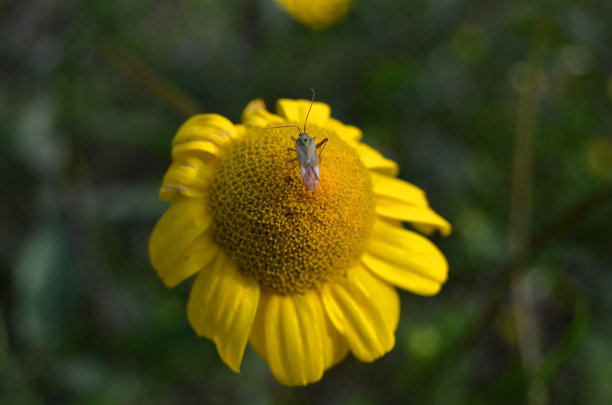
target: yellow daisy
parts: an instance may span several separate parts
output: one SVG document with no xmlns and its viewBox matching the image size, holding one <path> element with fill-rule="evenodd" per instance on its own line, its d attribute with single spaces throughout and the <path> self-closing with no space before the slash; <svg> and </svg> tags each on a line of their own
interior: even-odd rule
<svg viewBox="0 0 612 405">
<path fill-rule="evenodd" d="M 285 10 L 295 19 L 308 28 L 316 30 L 324 29 L 343 20 L 352 5 L 352 0 L 275 0 L 278 5 Z"/>
<path fill-rule="evenodd" d="M 320 380 L 324 371 L 344 358 L 349 350 L 361 361 L 372 361 L 391 350 L 399 317 L 399 298 L 395 286 L 420 295 L 435 295 L 446 280 L 448 267 L 445 257 L 428 239 L 402 226 L 404 220 L 421 232 L 431 233 L 437 229 L 445 236 L 451 232 L 451 225 L 431 209 L 422 190 L 397 178 L 398 165 L 361 142 L 362 131 L 330 117 L 330 106 L 319 102 L 313 103 L 305 130 L 318 141 L 329 139 L 320 158 L 320 180 L 314 192 L 303 183 L 297 163 L 286 163 L 292 158 L 286 149 L 292 147 L 311 105 L 311 101 L 280 99 L 276 115 L 266 110 L 262 100 L 251 101 L 243 112 L 242 123 L 235 125 L 218 114 L 205 114 L 192 117 L 181 126 L 172 143 L 172 163 L 163 180 L 159 197 L 173 202 L 156 226 L 149 241 L 150 260 L 163 282 L 170 288 L 196 274 L 187 307 L 188 318 L 197 334 L 213 340 L 222 359 L 232 370 L 238 372 L 247 342 L 268 362 L 271 372 L 280 383 L 287 385 L 304 385 Z"/>
</svg>

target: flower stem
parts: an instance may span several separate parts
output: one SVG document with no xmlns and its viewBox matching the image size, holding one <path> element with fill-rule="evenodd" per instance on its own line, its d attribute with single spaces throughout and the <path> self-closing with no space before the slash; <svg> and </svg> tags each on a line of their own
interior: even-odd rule
<svg viewBox="0 0 612 405">
<path fill-rule="evenodd" d="M 188 117 L 205 111 L 192 97 L 183 91 L 111 38 L 104 36 L 96 38 L 93 42 L 95 48 L 113 67 L 122 72 L 129 78 L 148 90 L 174 107 L 177 112 Z"/>
<path fill-rule="evenodd" d="M 528 270 L 527 264 L 533 256 L 546 248 L 549 243 L 557 241 L 574 229 L 584 220 L 608 204 L 612 203 L 612 183 L 583 199 L 563 213 L 552 223 L 540 231 L 514 255 L 510 262 L 499 271 L 495 280 L 490 288 L 483 288 L 483 290 L 489 291 L 479 307 L 483 308 L 478 317 L 471 322 L 471 326 L 467 326 L 464 333 L 451 344 L 447 346 L 443 352 L 420 372 L 420 380 L 414 386 L 422 386 L 424 390 L 430 389 L 436 377 L 443 374 L 445 368 L 456 364 L 459 359 L 475 345 L 490 328 L 500 309 L 509 286 L 512 276 L 519 276 Z M 546 368 L 546 361 L 541 367 Z"/>
<path fill-rule="evenodd" d="M 536 27 L 526 63 L 522 65 L 516 123 L 510 215 L 510 252 L 512 258 L 524 248 L 523 244 L 529 240 L 532 208 L 534 144 L 537 132 L 537 122 L 538 106 L 544 89 L 545 75 L 542 63 L 552 32 L 552 23 L 549 17 Z M 525 261 L 512 268 L 510 274 L 510 287 L 511 305 L 520 357 L 527 377 L 527 393 L 528 403 L 532 405 L 544 405 L 548 403 L 548 393 L 544 380 L 531 378 L 540 369 L 542 362 L 542 354 L 540 344 L 540 332 L 538 316 L 535 306 L 532 281 L 524 271 Z"/>
</svg>

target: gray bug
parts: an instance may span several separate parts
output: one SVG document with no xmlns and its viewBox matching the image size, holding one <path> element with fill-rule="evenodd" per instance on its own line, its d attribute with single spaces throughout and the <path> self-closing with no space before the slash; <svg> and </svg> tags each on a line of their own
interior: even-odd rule
<svg viewBox="0 0 612 405">
<path fill-rule="evenodd" d="M 299 133 L 298 138 L 292 138 L 296 145 L 295 149 L 288 148 L 288 152 L 297 152 L 297 157 L 286 161 L 287 164 L 298 160 L 300 167 L 300 173 L 303 181 L 307 188 L 313 191 L 317 189 L 318 183 L 320 178 L 319 161 L 324 148 L 329 139 L 327 137 L 320 142 L 315 144 L 315 138 L 308 135 L 306 131 L 306 125 L 310 111 L 314 102 L 315 94 L 314 90 L 311 88 L 313 94 L 311 102 L 304 124 L 303 131 L 297 126 Z M 317 153 L 318 148 L 322 149 Z"/>
</svg>

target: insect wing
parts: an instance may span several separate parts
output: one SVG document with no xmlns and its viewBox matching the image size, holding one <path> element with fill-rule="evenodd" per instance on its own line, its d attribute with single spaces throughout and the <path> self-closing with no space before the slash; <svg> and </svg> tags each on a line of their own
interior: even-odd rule
<svg viewBox="0 0 612 405">
<path fill-rule="evenodd" d="M 310 137 L 306 134 L 302 133 L 296 142 L 296 148 L 299 162 L 301 167 L 305 167 L 309 164 L 314 167 L 318 167 L 318 158 L 316 146 L 314 139 Z"/>
<path fill-rule="evenodd" d="M 300 167 L 301 175 L 303 180 L 305 184 L 309 189 L 313 191 L 317 188 L 319 180 L 318 167 L 316 169 L 309 164 L 305 167 Z"/>
<path fill-rule="evenodd" d="M 300 137 L 296 142 L 297 159 L 298 159 L 300 166 L 300 167 L 304 167 L 310 162 L 309 155 L 309 149 L 310 143 L 308 146 L 304 146 Z"/>
<path fill-rule="evenodd" d="M 313 138 L 304 133 L 302 133 L 296 142 L 296 147 L 300 168 L 301 175 L 304 182 L 310 190 L 314 190 L 317 188 L 319 177 L 319 166 L 316 145 Z"/>
</svg>

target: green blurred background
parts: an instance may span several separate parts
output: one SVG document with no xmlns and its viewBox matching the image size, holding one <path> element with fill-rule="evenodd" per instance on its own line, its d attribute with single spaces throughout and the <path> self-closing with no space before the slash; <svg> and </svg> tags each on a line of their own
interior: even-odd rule
<svg viewBox="0 0 612 405">
<path fill-rule="evenodd" d="M 570 1 L 388 0 L 357 0 L 345 21 L 323 32 L 304 29 L 269 0 L 79 1 L 0 1 L 0 299 L 3 317 L 0 332 L 0 403 L 241 403 L 250 404 L 315 403 L 612 404 L 612 185 L 612 2 L 605 0 Z M 394 350 L 370 365 L 351 358 L 328 371 L 321 382 L 304 388 L 285 388 L 272 379 L 265 362 L 247 348 L 241 374 L 234 374 L 221 362 L 211 341 L 197 338 L 186 321 L 185 306 L 190 281 L 173 290 L 166 289 L 147 261 L 147 237 L 167 205 L 157 199 L 157 191 L 170 159 L 170 141 L 177 128 L 191 113 L 217 112 L 237 122 L 247 102 L 261 96 L 272 109 L 277 98 L 309 98 L 313 86 L 320 101 L 330 104 L 334 117 L 364 129 L 364 141 L 400 163 L 400 177 L 426 189 L 431 205 L 455 226 L 450 238 L 433 237 L 450 263 L 450 277 L 439 296 L 427 298 L 402 293 L 402 312 Z"/>
</svg>

